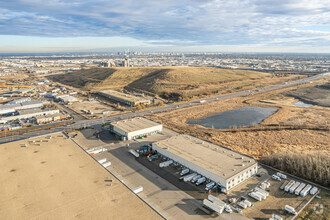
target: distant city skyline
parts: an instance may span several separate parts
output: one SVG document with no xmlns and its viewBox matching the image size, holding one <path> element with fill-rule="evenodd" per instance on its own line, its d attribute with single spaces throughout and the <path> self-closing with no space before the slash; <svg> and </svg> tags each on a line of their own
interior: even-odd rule
<svg viewBox="0 0 330 220">
<path fill-rule="evenodd" d="M 203 1 L 193 0 L 174 1 L 120 0 L 107 1 L 101 0 L 73 0 L 69 1 L 59 0 L 50 1 L 34 0 L 13 0 L 9 1 L 2 1 L 0 5 L 0 53 L 87 52 L 114 52 L 125 48 L 138 51 L 179 52 L 264 52 L 287 53 L 330 53 L 330 0 L 280 0 L 276 1 L 266 0 L 235 0 L 231 1 L 219 0 L 207 0 Z"/>
</svg>

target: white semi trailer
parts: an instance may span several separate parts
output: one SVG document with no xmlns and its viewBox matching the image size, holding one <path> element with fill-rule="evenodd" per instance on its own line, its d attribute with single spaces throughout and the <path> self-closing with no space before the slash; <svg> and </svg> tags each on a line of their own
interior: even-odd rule
<svg viewBox="0 0 330 220">
<path fill-rule="evenodd" d="M 203 200 L 203 205 L 214 211 L 219 213 L 220 215 L 223 212 L 224 208 L 225 207 L 220 206 L 217 204 L 210 201 L 206 199 Z"/>
<path fill-rule="evenodd" d="M 187 174 L 191 171 L 188 169 L 183 169 L 180 174 L 180 176 L 182 176 Z"/>
<path fill-rule="evenodd" d="M 304 197 L 308 194 L 312 187 L 312 186 L 308 184 L 300 193 L 300 195 Z"/>
<path fill-rule="evenodd" d="M 161 168 L 166 167 L 167 167 L 173 163 L 173 161 L 172 160 L 168 160 L 168 161 L 163 162 L 159 164 L 159 167 L 163 167 Z"/>
<path fill-rule="evenodd" d="M 262 199 L 262 197 L 254 192 L 250 192 L 252 193 L 248 193 L 249 196 L 257 200 L 257 201 L 261 201 Z"/>
<path fill-rule="evenodd" d="M 193 174 L 189 174 L 184 177 L 183 180 L 185 182 L 191 181 L 194 177 L 198 175 L 197 173 L 191 173 Z"/>
<path fill-rule="evenodd" d="M 295 191 L 295 194 L 297 195 L 301 194 L 300 193 L 306 185 L 305 183 L 301 183 L 297 188 Z"/>
<path fill-rule="evenodd" d="M 139 153 L 134 150 L 135 149 L 130 149 L 129 152 L 130 153 L 136 157 L 137 159 L 139 157 Z"/>
</svg>

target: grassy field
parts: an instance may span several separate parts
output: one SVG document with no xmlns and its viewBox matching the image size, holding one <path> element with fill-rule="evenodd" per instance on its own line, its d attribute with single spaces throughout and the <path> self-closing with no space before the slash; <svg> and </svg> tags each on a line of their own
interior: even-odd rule
<svg viewBox="0 0 330 220">
<path fill-rule="evenodd" d="M 125 87 L 131 89 L 141 90 L 153 93 L 169 99 L 178 99 L 189 98 L 196 96 L 215 94 L 224 94 L 246 89 L 254 88 L 286 81 L 295 78 L 299 76 L 291 76 L 281 77 L 272 75 L 272 74 L 246 70 L 236 70 L 200 67 L 145 67 L 123 68 L 95 68 L 77 71 L 61 75 L 53 76 L 55 80 L 68 85 L 87 90 L 96 91 L 107 89 L 120 89 Z"/>
<path fill-rule="evenodd" d="M 297 155 L 301 153 L 306 153 L 310 154 L 312 158 L 308 158 L 316 161 L 313 165 L 319 166 L 317 154 L 322 154 L 325 160 L 330 158 L 329 141 L 330 136 L 328 120 L 330 116 L 329 108 L 318 106 L 304 108 L 293 106 L 292 103 L 298 101 L 282 94 L 294 88 L 284 88 L 276 91 L 270 91 L 243 97 L 238 97 L 189 107 L 166 112 L 159 113 L 149 116 L 155 120 L 161 122 L 167 127 L 181 133 L 189 134 L 212 142 L 258 159 L 265 159 L 277 154 L 296 153 Z M 199 125 L 190 125 L 186 124 L 186 120 L 200 118 L 212 114 L 244 106 L 276 107 L 279 110 L 274 114 L 266 119 L 259 125 L 247 128 L 219 129 L 206 128 Z M 304 177 L 324 185 L 329 183 L 322 181 L 329 177 L 325 175 L 315 178 L 319 173 L 312 173 L 319 169 L 312 169 L 310 173 Z M 278 167 L 291 173 L 293 169 L 304 170 L 305 165 L 292 162 L 295 165 L 288 167 Z M 302 85 L 301 87 L 309 85 Z"/>
</svg>

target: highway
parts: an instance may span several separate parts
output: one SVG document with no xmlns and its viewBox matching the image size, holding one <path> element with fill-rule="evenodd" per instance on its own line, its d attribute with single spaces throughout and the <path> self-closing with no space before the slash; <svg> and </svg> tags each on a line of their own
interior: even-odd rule
<svg viewBox="0 0 330 220">
<path fill-rule="evenodd" d="M 318 79 L 330 75 L 330 72 L 326 73 L 322 73 L 311 77 L 298 80 L 295 81 L 273 86 L 247 91 L 230 94 L 196 101 L 189 102 L 178 104 L 167 105 L 163 107 L 136 112 L 127 113 L 98 119 L 90 120 L 84 119 L 80 120 L 76 120 L 76 123 L 71 125 L 56 127 L 48 130 L 43 130 L 32 132 L 25 133 L 20 135 L 16 135 L 0 138 L 0 144 L 29 138 L 42 135 L 46 135 L 50 133 L 58 132 L 87 127 L 98 125 L 108 122 L 139 116 L 147 115 L 148 114 L 171 110 L 204 103 L 209 102 L 242 96 L 264 91 L 281 88 L 289 86 L 312 82 L 311 81 Z"/>
</svg>

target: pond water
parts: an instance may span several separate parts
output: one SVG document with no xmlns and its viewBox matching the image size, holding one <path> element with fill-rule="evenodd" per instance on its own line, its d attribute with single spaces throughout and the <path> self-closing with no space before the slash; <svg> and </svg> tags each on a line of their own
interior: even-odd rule
<svg viewBox="0 0 330 220">
<path fill-rule="evenodd" d="M 296 102 L 291 104 L 298 107 L 309 107 L 314 106 L 312 104 L 308 104 L 301 101 Z"/>
<path fill-rule="evenodd" d="M 244 126 L 249 126 L 255 123 L 259 124 L 265 119 L 277 111 L 277 108 L 263 107 L 251 106 L 242 107 L 230 110 L 213 114 L 202 118 L 196 119 L 191 119 L 186 122 L 189 124 L 198 124 L 205 127 L 209 128 L 222 129 L 226 129 L 231 128 L 235 126 L 237 127 Z"/>
</svg>

